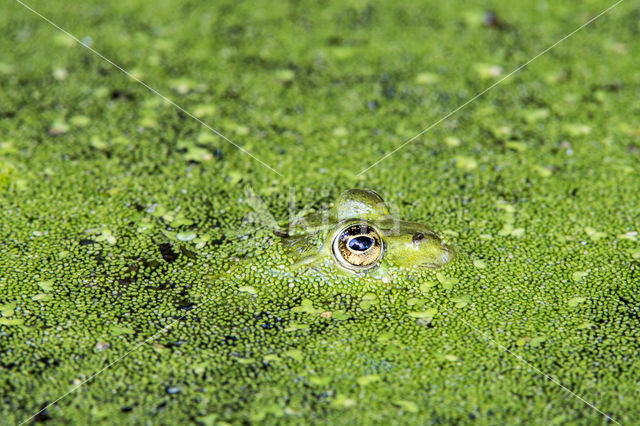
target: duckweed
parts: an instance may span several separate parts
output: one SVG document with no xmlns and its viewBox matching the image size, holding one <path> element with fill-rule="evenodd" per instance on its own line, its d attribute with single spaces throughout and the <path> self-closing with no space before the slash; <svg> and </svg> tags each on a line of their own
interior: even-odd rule
<svg viewBox="0 0 640 426">
<path fill-rule="evenodd" d="M 639 417 L 640 337 L 640 246 L 640 130 L 638 126 L 637 5 L 626 1 L 365 173 L 359 172 L 612 4 L 601 0 L 576 4 L 494 1 L 489 14 L 485 2 L 266 2 L 99 2 L 92 0 L 65 9 L 59 1 L 27 3 L 188 110 L 281 173 L 277 175 L 15 3 L 8 2 L 0 16 L 0 236 L 0 411 L 3 423 L 18 424 L 38 413 L 32 421 L 55 424 L 421 424 L 599 424 L 607 419 L 538 372 L 544 372 L 621 423 L 630 425 Z M 441 271 L 399 274 L 386 282 L 289 269 L 290 263 L 273 231 L 303 211 L 321 211 L 346 188 L 375 188 L 403 219 L 424 223 L 448 236 L 460 256 Z"/>
</svg>

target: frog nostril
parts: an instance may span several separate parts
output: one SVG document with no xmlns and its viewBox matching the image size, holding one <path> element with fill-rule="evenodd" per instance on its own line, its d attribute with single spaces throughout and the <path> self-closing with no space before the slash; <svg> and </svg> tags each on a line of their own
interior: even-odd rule
<svg viewBox="0 0 640 426">
<path fill-rule="evenodd" d="M 366 236 L 362 235 L 351 239 L 348 243 L 348 247 L 352 250 L 360 252 L 363 252 L 369 249 L 374 243 L 373 238 Z"/>
</svg>

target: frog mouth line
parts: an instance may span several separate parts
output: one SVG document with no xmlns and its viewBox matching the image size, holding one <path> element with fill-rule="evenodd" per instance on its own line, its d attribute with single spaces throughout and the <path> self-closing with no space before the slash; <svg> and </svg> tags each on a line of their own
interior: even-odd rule
<svg viewBox="0 0 640 426">
<path fill-rule="evenodd" d="M 446 250 L 440 257 L 441 258 L 433 262 L 424 262 L 419 264 L 420 267 L 434 268 L 438 268 L 443 266 L 448 263 L 456 257 L 456 253 L 454 249 L 448 246 L 445 246 Z"/>
</svg>

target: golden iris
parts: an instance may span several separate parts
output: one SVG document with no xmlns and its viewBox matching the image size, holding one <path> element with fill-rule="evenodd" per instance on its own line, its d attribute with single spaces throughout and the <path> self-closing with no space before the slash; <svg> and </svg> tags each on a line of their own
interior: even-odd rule
<svg viewBox="0 0 640 426">
<path fill-rule="evenodd" d="M 336 235 L 333 241 L 332 248 L 333 254 L 337 261 L 341 266 L 351 270 L 365 270 L 373 268 L 383 256 L 383 242 L 379 232 L 372 226 L 366 223 L 349 224 L 340 230 Z"/>
</svg>

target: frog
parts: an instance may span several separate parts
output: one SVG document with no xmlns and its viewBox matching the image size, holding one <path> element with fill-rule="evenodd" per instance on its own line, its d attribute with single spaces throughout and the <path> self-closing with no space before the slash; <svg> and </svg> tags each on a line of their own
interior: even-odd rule
<svg viewBox="0 0 640 426">
<path fill-rule="evenodd" d="M 330 209 L 304 217 L 295 223 L 290 224 L 287 232 L 280 234 L 283 247 L 293 261 L 292 269 L 306 272 L 316 270 L 327 270 L 336 274 L 387 280 L 392 276 L 405 272 L 414 271 L 436 270 L 450 263 L 457 257 L 456 250 L 437 233 L 422 223 L 404 221 L 392 214 L 387 204 L 377 192 L 371 189 L 348 189 L 337 198 Z"/>
</svg>

